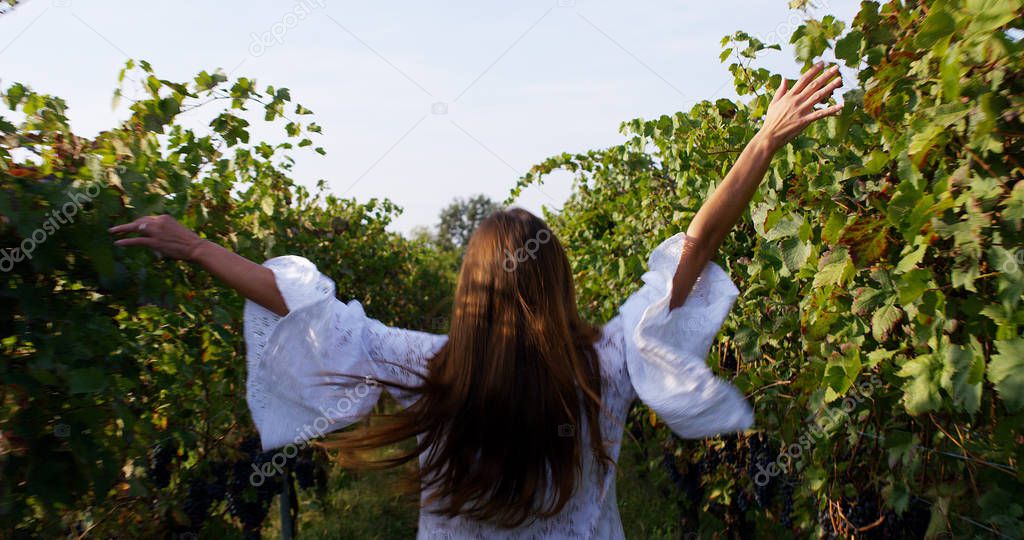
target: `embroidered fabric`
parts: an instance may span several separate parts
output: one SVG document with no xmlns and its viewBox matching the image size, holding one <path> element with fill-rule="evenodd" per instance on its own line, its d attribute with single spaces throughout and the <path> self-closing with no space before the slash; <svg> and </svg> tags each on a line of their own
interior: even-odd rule
<svg viewBox="0 0 1024 540">
<path fill-rule="evenodd" d="M 391 392 L 401 406 L 410 406 L 417 397 L 410 392 L 395 390 L 378 383 L 387 380 L 415 387 L 431 359 L 446 341 L 446 336 L 389 327 L 367 316 L 358 301 L 342 302 L 335 298 L 334 283 L 303 257 L 287 256 L 270 259 L 263 264 L 272 270 L 290 313 L 282 318 L 255 303 L 246 302 L 244 314 L 247 352 L 247 401 L 265 450 L 300 444 L 365 418 L 384 391 Z M 599 422 L 612 459 L 618 460 L 627 412 L 635 399 L 643 400 L 679 436 L 692 439 L 746 429 L 754 422 L 751 408 L 734 385 L 716 377 L 705 362 L 711 345 L 739 292 L 720 266 L 708 263 L 683 306 L 668 312 L 672 280 L 686 236 L 681 232 L 660 244 L 650 255 L 642 286 L 604 327 L 596 347 L 601 362 L 604 404 L 608 411 Z M 599 477 L 592 454 L 585 453 L 584 470 L 573 496 L 559 516 L 531 521 L 513 531 L 462 518 L 447 518 L 431 512 L 422 493 L 418 539 L 506 538 L 527 539 L 624 538 L 616 500 L 614 467 Z"/>
</svg>

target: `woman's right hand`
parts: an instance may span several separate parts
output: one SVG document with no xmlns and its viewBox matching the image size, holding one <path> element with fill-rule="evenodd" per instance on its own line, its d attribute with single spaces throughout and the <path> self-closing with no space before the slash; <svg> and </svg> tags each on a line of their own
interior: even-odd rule
<svg viewBox="0 0 1024 540">
<path fill-rule="evenodd" d="M 139 236 L 116 240 L 115 244 L 119 246 L 142 246 L 151 248 L 159 255 L 181 260 L 191 261 L 195 260 L 198 249 L 205 242 L 197 234 L 179 223 L 172 216 L 164 214 L 143 217 L 129 223 L 118 225 L 110 228 L 109 232 L 116 235 L 138 232 Z"/>
</svg>

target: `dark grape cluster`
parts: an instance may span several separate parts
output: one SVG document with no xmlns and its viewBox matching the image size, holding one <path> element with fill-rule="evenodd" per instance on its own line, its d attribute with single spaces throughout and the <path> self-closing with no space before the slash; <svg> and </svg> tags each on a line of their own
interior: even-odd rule
<svg viewBox="0 0 1024 540">
<path fill-rule="evenodd" d="M 208 518 L 212 507 L 226 497 L 230 471 L 227 463 L 217 461 L 209 463 L 205 477 L 197 476 L 188 483 L 185 499 L 183 503 L 183 509 L 190 522 L 189 533 L 199 534 L 203 524 Z"/>
<path fill-rule="evenodd" d="M 258 438 L 251 437 L 242 441 L 239 450 L 243 456 L 232 464 L 232 473 L 227 486 L 227 504 L 229 513 L 241 521 L 245 538 L 258 538 L 262 524 L 269 511 L 270 502 L 280 489 L 280 475 L 259 476 L 258 485 L 254 485 L 252 478 L 256 471 L 272 459 L 274 452 L 262 452 Z"/>
<path fill-rule="evenodd" d="M 710 476 L 717 470 L 721 462 L 719 451 L 714 447 L 708 447 L 698 463 L 698 466 L 701 476 Z"/>
<path fill-rule="evenodd" d="M 699 474 L 694 474 L 695 467 L 690 466 L 685 473 L 680 471 L 676 464 L 676 459 L 674 454 L 666 448 L 661 463 L 669 478 L 675 486 L 678 491 L 682 493 L 686 502 L 694 504 L 699 504 L 703 497 L 703 491 Z"/>
<path fill-rule="evenodd" d="M 240 520 L 247 535 L 255 531 L 257 537 L 262 524 L 269 511 L 270 502 L 276 493 L 268 489 L 247 489 L 243 487 L 239 489 L 229 490 L 227 494 L 227 507 L 230 514 Z M 263 486 L 269 485 L 267 481 Z"/>
<path fill-rule="evenodd" d="M 230 469 L 228 464 L 224 462 L 213 462 L 210 468 L 210 480 L 207 484 L 207 495 L 212 502 L 216 502 L 224 499 L 226 495 L 227 484 L 229 479 Z"/>
<path fill-rule="evenodd" d="M 751 496 L 745 492 L 741 492 L 737 497 L 736 502 L 737 508 L 741 514 L 745 513 L 749 510 L 751 501 Z"/>
<path fill-rule="evenodd" d="M 739 460 L 739 453 L 737 447 L 737 437 L 733 436 L 724 436 L 724 444 L 720 452 L 721 458 L 727 465 L 735 465 Z"/>
<path fill-rule="evenodd" d="M 313 448 L 305 448 L 296 456 L 293 469 L 296 480 L 300 488 L 305 489 L 313 487 L 315 483 L 316 464 L 314 460 L 313 452 Z"/>
<path fill-rule="evenodd" d="M 675 455 L 670 450 L 665 449 L 662 460 L 662 466 L 669 478 L 671 482 L 679 488 L 682 488 L 683 477 L 675 463 Z"/>
<path fill-rule="evenodd" d="M 148 475 L 151 481 L 159 488 L 165 488 L 169 485 L 171 476 L 171 464 L 177 455 L 178 448 L 177 443 L 174 439 L 169 439 L 158 443 L 152 447 L 149 453 L 149 458 Z"/>
<path fill-rule="evenodd" d="M 188 518 L 192 529 L 199 530 L 207 517 L 211 502 L 207 482 L 200 478 L 196 478 L 189 483 L 184 504 L 184 511 Z"/>
<path fill-rule="evenodd" d="M 319 464 L 315 469 L 314 488 L 321 493 L 325 492 L 328 486 L 329 477 L 328 476 L 328 467 Z"/>
<path fill-rule="evenodd" d="M 759 433 L 748 438 L 748 445 L 749 451 L 747 467 L 748 473 L 753 484 L 755 500 L 763 508 L 770 506 L 772 497 L 772 487 L 776 482 L 774 477 L 766 473 L 772 464 L 776 462 L 778 454 L 773 444 L 763 434 Z"/>
<path fill-rule="evenodd" d="M 779 511 L 779 522 L 784 527 L 789 528 L 793 526 L 793 490 L 795 483 L 792 478 L 786 477 L 779 483 L 778 494 L 781 507 Z"/>
<path fill-rule="evenodd" d="M 723 346 L 724 351 L 721 355 L 720 360 L 720 366 L 723 371 L 735 371 L 737 367 L 737 361 L 734 349 L 732 346 Z"/>
<path fill-rule="evenodd" d="M 884 540 L 899 538 L 924 538 L 931 516 L 930 506 L 922 500 L 915 500 L 906 511 L 899 515 L 892 509 L 885 510 L 882 515 L 884 519 L 879 526 L 871 530 L 869 535 L 861 535 L 866 538 Z"/>
<path fill-rule="evenodd" d="M 879 532 L 881 538 L 891 539 L 889 538 L 900 538 L 902 534 L 903 524 L 899 516 L 892 510 L 887 510 L 884 515 L 884 519 Z"/>
<path fill-rule="evenodd" d="M 930 518 L 930 507 L 925 501 L 915 500 L 903 514 L 897 514 L 893 509 L 884 509 L 877 493 L 865 491 L 855 499 L 844 499 L 838 502 L 844 519 L 836 515 L 834 527 L 827 508 L 820 512 L 818 518 L 822 538 L 831 539 L 854 537 L 867 540 L 882 540 L 912 538 L 924 538 Z"/>
<path fill-rule="evenodd" d="M 831 516 L 827 506 L 819 511 L 818 518 L 820 537 L 823 540 L 838 540 L 839 536 L 838 533 L 832 523 Z"/>
<path fill-rule="evenodd" d="M 919 499 L 915 499 L 911 504 L 909 509 L 902 515 L 900 525 L 906 535 L 912 538 L 923 538 L 927 529 L 931 516 L 931 510 L 930 506 L 926 501 Z"/>
<path fill-rule="evenodd" d="M 858 499 L 844 503 L 843 508 L 848 527 L 854 530 L 860 530 L 876 522 L 880 516 L 878 507 L 873 497 L 869 496 L 863 496 Z"/>
<path fill-rule="evenodd" d="M 204 460 L 179 481 L 184 490 L 174 492 L 184 496 L 177 507 L 188 519 L 187 525 L 171 514 L 174 506 L 158 499 L 154 501 L 154 508 L 167 523 L 167 528 L 181 534 L 187 533 L 199 536 L 210 517 L 224 511 L 241 522 L 244 538 L 259 538 L 262 526 L 274 497 L 281 493 L 284 481 L 291 482 L 289 506 L 293 517 L 298 513 L 298 499 L 295 489 L 296 484 L 303 489 L 313 488 L 326 489 L 329 469 L 321 458 L 324 454 L 313 447 L 305 447 L 289 458 L 278 450 L 263 452 L 258 437 L 248 437 L 240 442 L 234 460 Z M 152 447 L 149 458 L 149 476 L 158 487 L 167 487 L 170 482 L 172 465 L 178 452 L 177 443 L 171 441 Z M 227 503 L 220 507 L 221 500 Z"/>
</svg>

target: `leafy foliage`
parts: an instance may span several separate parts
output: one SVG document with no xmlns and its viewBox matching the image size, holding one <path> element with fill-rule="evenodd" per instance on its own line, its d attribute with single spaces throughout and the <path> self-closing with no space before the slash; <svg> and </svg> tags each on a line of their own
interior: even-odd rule
<svg viewBox="0 0 1024 540">
<path fill-rule="evenodd" d="M 90 139 L 75 136 L 67 122 L 65 102 L 14 83 L 1 95 L 12 116 L 0 120 L 0 245 L 5 246 L 0 277 L 0 426 L 0 535 L 9 538 L 78 534 L 87 529 L 96 537 L 156 537 L 167 532 L 189 530 L 190 516 L 209 513 L 204 532 L 219 535 L 243 525 L 252 533 L 255 500 L 265 500 L 266 489 L 254 490 L 237 473 L 220 498 L 200 498 L 202 484 L 221 463 L 241 463 L 242 471 L 257 456 L 245 443 L 253 431 L 244 401 L 244 352 L 241 323 L 242 299 L 197 268 L 158 259 L 146 251 L 116 249 L 105 229 L 143 215 L 167 212 L 210 239 L 257 261 L 287 252 L 307 256 L 337 281 L 339 297 L 361 299 L 370 314 L 390 324 L 436 331 L 442 326 L 453 279 L 453 269 L 432 256 L 431 249 L 384 229 L 399 209 L 388 201 L 372 200 L 364 204 L 327 195 L 323 181 L 314 193 L 291 181 L 292 151 L 312 145 L 320 126 L 304 120 L 311 111 L 293 103 L 286 88 L 259 89 L 254 80 L 204 72 L 184 83 L 160 79 L 147 62 L 128 62 L 116 98 L 131 99 L 129 120 Z M 276 145 L 252 140 L 252 131 L 260 122 L 283 128 L 286 138 Z M 184 128 L 185 114 L 190 124 L 202 112 L 211 116 L 208 128 Z"/>
<path fill-rule="evenodd" d="M 457 198 L 440 212 L 437 235 L 440 245 L 452 249 L 464 249 L 479 223 L 500 207 L 487 196 L 482 194 L 465 199 Z"/>
<path fill-rule="evenodd" d="M 843 114 L 814 125 L 777 156 L 750 210 L 724 244 L 720 259 L 742 291 L 711 362 L 752 398 L 759 434 L 773 439 L 767 485 L 762 486 L 743 467 L 762 465 L 765 445 L 742 435 L 732 453 L 734 464 L 719 464 L 699 476 L 703 495 L 683 507 L 702 510 L 682 514 L 686 528 L 750 530 L 772 537 L 787 534 L 919 537 L 950 530 L 957 535 L 1024 535 L 1024 507 L 1016 496 L 1024 492 L 1020 470 L 1024 393 L 1021 376 L 1024 275 L 1022 238 L 1024 73 L 1021 6 L 1010 0 L 950 0 L 911 2 L 864 2 L 850 27 L 832 17 L 806 21 L 790 36 L 799 62 L 805 66 L 828 51 L 858 73 L 859 87 L 846 93 Z M 646 256 L 660 241 L 684 228 L 755 130 L 781 78 L 755 66 L 758 56 L 775 47 L 740 31 L 722 40 L 742 103 L 724 99 L 698 103 L 690 111 L 622 124 L 626 142 L 606 149 L 554 156 L 535 166 L 512 194 L 559 168 L 576 174 L 576 189 L 561 213 L 547 217 L 571 249 L 581 305 L 596 321 L 609 319 L 641 276 Z M 731 439 L 683 442 L 661 429 L 658 442 L 686 469 L 720 451 Z M 763 490 L 791 489 L 789 509 L 761 497 Z M 801 479 L 792 490 L 788 475 Z"/>
<path fill-rule="evenodd" d="M 756 407 L 757 432 L 700 441 L 678 441 L 640 406 L 629 424 L 642 474 L 661 480 L 679 513 L 679 523 L 644 527 L 643 531 L 734 530 L 738 535 L 900 538 L 951 531 L 957 536 L 1024 535 L 1021 462 L 1024 395 L 1023 365 L 1024 220 L 1021 7 L 1012 0 L 935 0 L 866 2 L 850 26 L 832 17 L 806 21 L 790 38 L 802 65 L 829 52 L 858 73 L 858 89 L 846 93 L 844 114 L 814 126 L 778 155 L 753 206 L 722 248 L 722 262 L 743 292 L 710 359 L 714 368 L 746 392 Z M 201 515 L 203 535 L 253 533 L 269 492 L 240 483 L 238 469 L 268 459 L 253 450 L 243 394 L 240 300 L 201 271 L 112 247 L 105 228 L 147 213 L 168 212 L 210 238 L 256 260 L 288 252 L 307 256 L 338 281 L 338 296 L 363 300 L 370 314 L 391 324 L 441 331 L 454 275 L 451 260 L 426 242 L 406 240 L 384 229 L 398 209 L 385 200 L 362 204 L 302 188 L 290 179 L 293 151 L 314 145 L 319 128 L 285 90 L 205 71 L 186 83 L 163 80 L 144 62 L 126 66 L 115 100 L 131 101 L 127 122 L 88 140 L 72 133 L 62 100 L 13 83 L 1 95 L 11 114 L 0 118 L 0 305 L 0 426 L 0 530 L 5 538 L 81 534 L 142 537 L 193 530 Z M 661 240 L 683 229 L 752 134 L 781 78 L 755 65 L 760 55 L 779 47 L 739 31 L 722 41 L 740 100 L 704 101 L 686 112 L 622 124 L 627 141 L 612 148 L 550 157 L 521 180 L 519 189 L 560 168 L 577 174 L 577 189 L 560 214 L 547 217 L 571 251 L 581 307 L 595 320 L 608 320 L 637 282 L 647 255 Z M 255 141 L 253 131 L 264 122 L 284 129 L 284 142 Z M 208 129 L 186 129 L 190 117 L 209 112 Z M 309 484 L 309 462 L 295 462 L 295 468 Z"/>
</svg>

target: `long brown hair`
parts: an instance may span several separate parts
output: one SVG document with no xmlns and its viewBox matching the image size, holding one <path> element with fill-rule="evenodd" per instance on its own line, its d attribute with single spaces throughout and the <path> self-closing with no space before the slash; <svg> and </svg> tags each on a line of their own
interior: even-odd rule
<svg viewBox="0 0 1024 540">
<path fill-rule="evenodd" d="M 601 374 L 594 344 L 601 331 L 579 318 L 571 270 L 564 249 L 543 220 L 522 209 L 498 210 L 481 223 L 469 241 L 460 270 L 447 342 L 430 362 L 420 385 L 413 388 L 421 397 L 410 407 L 394 414 L 380 415 L 362 428 L 331 436 L 323 446 L 340 450 L 343 464 L 374 469 L 398 466 L 426 453 L 421 467 L 411 475 L 409 486 L 428 488 L 436 512 L 449 517 L 460 516 L 513 528 L 532 518 L 550 517 L 560 512 L 571 497 L 583 472 L 583 457 L 588 445 L 601 472 L 612 463 L 603 444 L 599 420 L 601 412 Z M 369 461 L 357 457 L 363 452 L 419 436 L 416 447 L 391 458 Z M 587 444 L 582 439 L 584 422 L 590 435 Z"/>
</svg>

